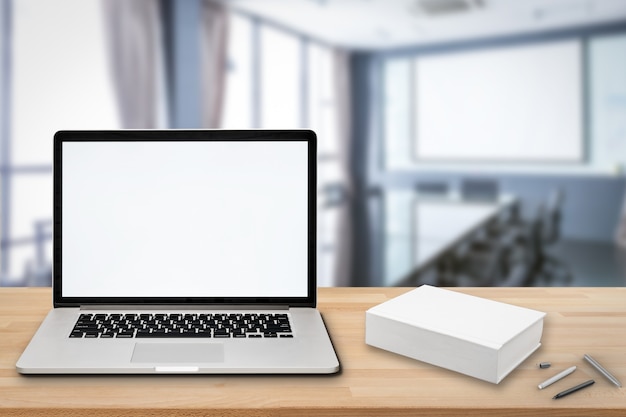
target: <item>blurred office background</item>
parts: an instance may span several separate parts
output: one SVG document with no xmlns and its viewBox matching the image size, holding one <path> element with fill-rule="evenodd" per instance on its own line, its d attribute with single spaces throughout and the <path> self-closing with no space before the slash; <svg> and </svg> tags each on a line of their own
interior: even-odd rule
<svg viewBox="0 0 626 417">
<path fill-rule="evenodd" d="M 312 128 L 318 135 L 318 283 L 322 286 L 369 285 L 536 285 L 619 286 L 626 284 L 626 213 L 625 209 L 626 127 L 626 1 L 620 0 L 251 0 L 0 0 L 0 286 L 50 285 L 52 216 L 52 135 L 59 129 L 173 128 Z"/>
</svg>

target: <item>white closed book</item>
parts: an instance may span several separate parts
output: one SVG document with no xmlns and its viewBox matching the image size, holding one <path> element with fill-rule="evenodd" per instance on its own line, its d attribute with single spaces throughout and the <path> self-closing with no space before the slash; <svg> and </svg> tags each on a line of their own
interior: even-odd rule
<svg viewBox="0 0 626 417">
<path fill-rule="evenodd" d="M 366 313 L 366 343 L 370 345 L 497 384 L 501 381 L 523 361 L 540 347 L 545 313 L 525 308 L 435 287 L 425 285 L 371 308 Z"/>
</svg>

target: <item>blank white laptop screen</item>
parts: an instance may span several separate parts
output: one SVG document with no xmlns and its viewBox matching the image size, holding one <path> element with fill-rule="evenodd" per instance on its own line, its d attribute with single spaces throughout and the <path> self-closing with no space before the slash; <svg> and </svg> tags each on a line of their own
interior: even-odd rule
<svg viewBox="0 0 626 417">
<path fill-rule="evenodd" d="M 62 224 L 63 246 L 62 255 L 63 297 L 303 297 L 307 295 L 307 142 L 274 141 L 254 142 L 223 141 L 85 142 L 63 142 L 62 188 Z"/>
</svg>

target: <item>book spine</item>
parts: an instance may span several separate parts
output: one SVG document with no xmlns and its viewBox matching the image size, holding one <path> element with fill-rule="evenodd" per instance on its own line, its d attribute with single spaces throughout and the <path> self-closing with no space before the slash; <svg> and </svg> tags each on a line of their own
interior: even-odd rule
<svg viewBox="0 0 626 417">
<path fill-rule="evenodd" d="M 366 344 L 460 373 L 493 383 L 497 383 L 498 351 L 492 348 L 430 330 L 424 329 L 367 312 L 366 317 Z"/>
</svg>

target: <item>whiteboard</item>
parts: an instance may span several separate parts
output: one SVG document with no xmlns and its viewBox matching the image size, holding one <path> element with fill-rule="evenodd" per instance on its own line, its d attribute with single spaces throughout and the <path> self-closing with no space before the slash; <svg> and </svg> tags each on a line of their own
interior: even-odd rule
<svg viewBox="0 0 626 417">
<path fill-rule="evenodd" d="M 546 162 L 559 161 L 582 161 L 584 157 L 583 128 L 583 107 L 582 54 L 580 41 L 565 41 L 422 56 L 414 60 L 414 104 L 413 135 L 415 156 L 420 160 L 494 161 Z"/>
</svg>

